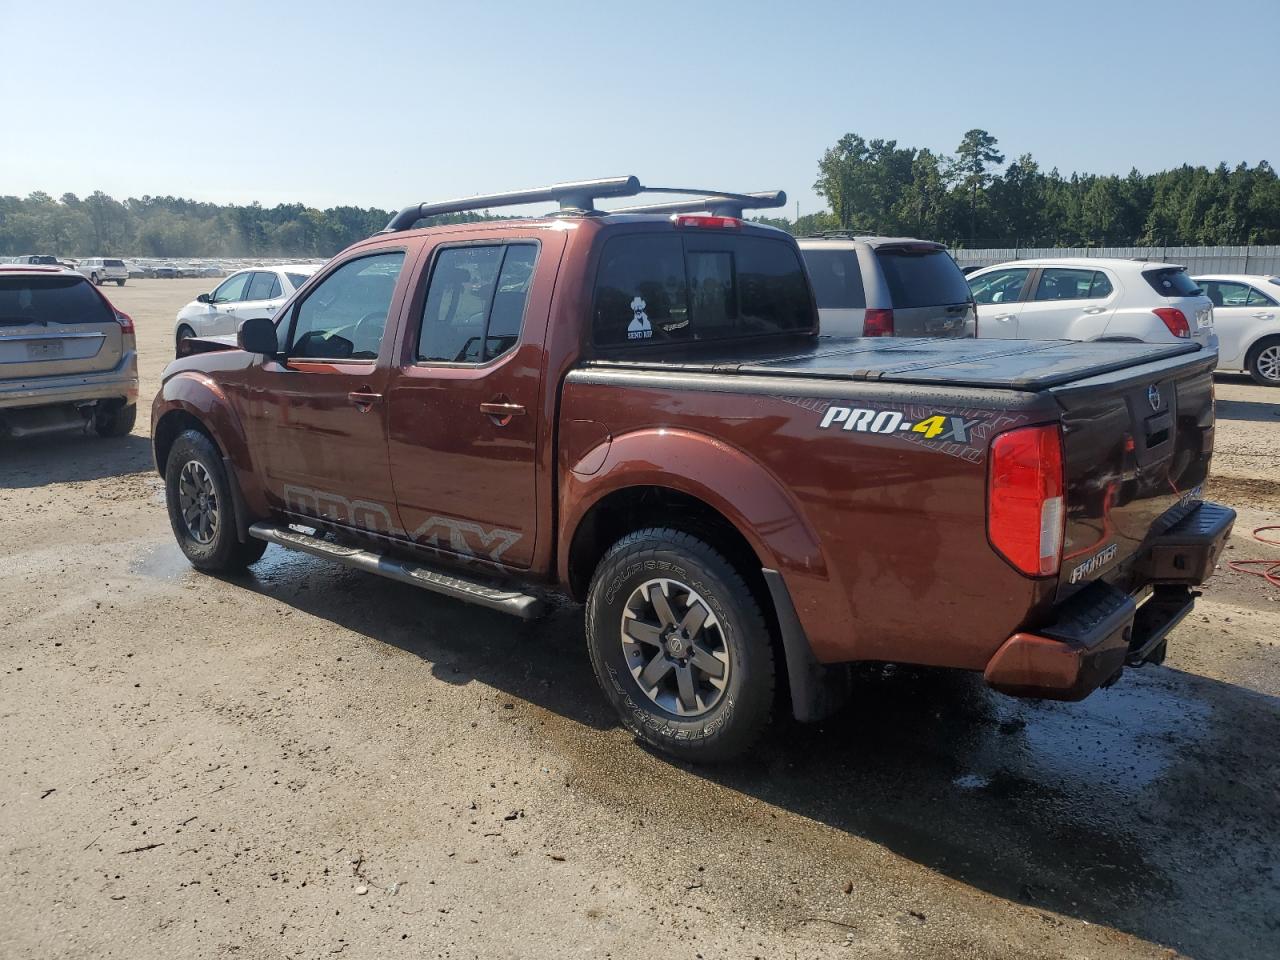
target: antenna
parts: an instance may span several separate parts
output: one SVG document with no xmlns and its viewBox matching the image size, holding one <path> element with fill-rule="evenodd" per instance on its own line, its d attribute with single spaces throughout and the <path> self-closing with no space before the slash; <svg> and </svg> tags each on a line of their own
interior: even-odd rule
<svg viewBox="0 0 1280 960">
<path fill-rule="evenodd" d="M 745 210 L 784 207 L 788 199 L 784 191 L 774 191 L 745 194 L 728 193 L 687 188 L 644 188 L 644 192 L 685 194 L 692 193 L 703 193 L 708 195 L 688 200 L 620 208 L 609 212 L 615 214 L 669 214 L 692 213 L 705 211 L 714 215 L 741 218 Z"/>
</svg>

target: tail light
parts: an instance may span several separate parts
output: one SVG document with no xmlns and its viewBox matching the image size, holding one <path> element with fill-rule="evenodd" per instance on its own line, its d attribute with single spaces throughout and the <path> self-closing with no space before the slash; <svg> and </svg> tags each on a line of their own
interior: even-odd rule
<svg viewBox="0 0 1280 960">
<path fill-rule="evenodd" d="M 863 337 L 894 336 L 894 318 L 892 309 L 870 308 L 865 311 L 863 333 Z"/>
<path fill-rule="evenodd" d="M 1169 307 L 1160 307 L 1153 311 L 1162 321 L 1168 329 L 1174 336 L 1182 338 L 1190 338 L 1191 334 L 1188 321 L 1184 313 L 1180 309 Z"/>
<path fill-rule="evenodd" d="M 135 335 L 135 328 L 133 320 L 130 316 L 116 309 L 115 311 L 115 318 L 121 327 L 122 334 L 131 335 Z"/>
<path fill-rule="evenodd" d="M 726 229 L 740 229 L 743 225 L 742 220 L 734 217 L 713 215 L 695 214 L 679 214 L 673 215 L 672 219 L 676 227 L 683 228 Z"/>
<path fill-rule="evenodd" d="M 1051 576 L 1059 570 L 1065 517 L 1062 437 L 1057 425 L 1013 429 L 994 438 L 990 450 L 988 518 L 988 534 L 992 546 L 1019 571 L 1030 576 Z"/>
</svg>

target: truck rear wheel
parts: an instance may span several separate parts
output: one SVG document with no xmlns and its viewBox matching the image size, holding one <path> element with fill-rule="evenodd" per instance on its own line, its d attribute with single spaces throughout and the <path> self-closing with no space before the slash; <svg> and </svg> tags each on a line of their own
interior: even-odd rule
<svg viewBox="0 0 1280 960">
<path fill-rule="evenodd" d="M 234 501 L 231 495 L 230 484 L 217 448 L 206 435 L 196 430 L 187 430 L 175 440 L 168 455 L 165 472 L 166 499 L 171 525 L 180 548 L 194 567 L 207 572 L 229 572 L 242 570 L 260 559 L 267 546 L 265 541 L 254 539 L 242 543 L 238 538 Z"/>
<path fill-rule="evenodd" d="M 597 567 L 588 594 L 585 628 L 593 667 L 604 691 L 630 732 L 665 753 L 687 761 L 720 762 L 733 759 L 749 749 L 771 719 L 774 696 L 775 664 L 769 632 L 760 608 L 738 571 L 717 550 L 691 535 L 671 529 L 655 528 L 636 531 L 614 544 Z"/>
</svg>

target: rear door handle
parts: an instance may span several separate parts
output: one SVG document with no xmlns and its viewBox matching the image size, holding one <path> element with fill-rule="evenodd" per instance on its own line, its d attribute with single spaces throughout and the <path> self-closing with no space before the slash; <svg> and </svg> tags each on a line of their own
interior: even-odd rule
<svg viewBox="0 0 1280 960">
<path fill-rule="evenodd" d="M 1275 314 L 1271 313 L 1262 312 L 1253 314 L 1254 319 L 1266 320 L 1273 319 Z"/>
<path fill-rule="evenodd" d="M 367 412 L 371 408 L 374 403 L 381 401 L 382 394 L 370 391 L 370 388 L 365 387 L 360 390 L 349 392 L 347 399 L 363 412 Z"/>
<path fill-rule="evenodd" d="M 1083 312 L 1088 315 L 1094 315 L 1102 313 L 1105 311 L 1105 307 L 1089 307 L 1091 308 L 1086 308 Z"/>
</svg>

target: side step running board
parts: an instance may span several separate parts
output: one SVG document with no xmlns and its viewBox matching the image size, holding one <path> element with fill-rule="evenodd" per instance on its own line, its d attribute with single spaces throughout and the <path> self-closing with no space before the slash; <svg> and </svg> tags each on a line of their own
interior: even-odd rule
<svg viewBox="0 0 1280 960">
<path fill-rule="evenodd" d="M 456 599 L 480 605 L 528 620 L 536 619 L 545 612 L 546 603 L 538 597 L 443 573 L 416 563 L 394 559 L 372 551 L 338 544 L 276 524 L 260 522 L 250 526 L 248 533 L 255 538 L 337 562 L 361 570 L 428 590 Z"/>
</svg>

